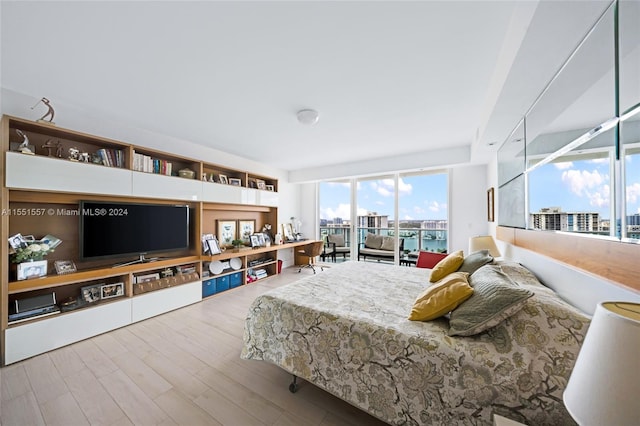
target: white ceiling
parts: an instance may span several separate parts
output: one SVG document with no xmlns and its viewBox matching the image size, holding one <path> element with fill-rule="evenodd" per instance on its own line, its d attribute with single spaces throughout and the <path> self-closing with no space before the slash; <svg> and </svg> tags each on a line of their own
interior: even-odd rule
<svg viewBox="0 0 640 426">
<path fill-rule="evenodd" d="M 2 87 L 6 90 L 75 106 L 95 116 L 104 116 L 137 128 L 184 139 L 290 171 L 446 149 L 471 147 L 472 162 L 486 162 L 497 146 L 490 147 L 486 144 L 503 141 L 554 73 L 610 1 L 573 1 L 437 1 L 407 2 L 389 1 L 321 2 L 299 1 L 277 2 L 2 2 Z M 303 126 L 296 121 L 296 111 L 305 107 L 319 110 L 321 120 L 314 126 Z M 57 117 L 64 116 L 64 109 L 57 108 Z"/>
</svg>

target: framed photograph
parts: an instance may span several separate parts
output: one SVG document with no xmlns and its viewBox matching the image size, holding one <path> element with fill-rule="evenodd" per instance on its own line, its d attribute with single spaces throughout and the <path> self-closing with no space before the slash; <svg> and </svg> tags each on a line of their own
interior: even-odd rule
<svg viewBox="0 0 640 426">
<path fill-rule="evenodd" d="M 257 184 L 256 184 L 255 180 L 250 180 L 248 181 L 250 189 L 251 188 L 255 188 L 253 189 L 257 188 Z"/>
<path fill-rule="evenodd" d="M 487 218 L 489 222 L 494 222 L 494 189 L 492 186 L 487 192 Z"/>
<path fill-rule="evenodd" d="M 213 238 L 211 238 L 206 241 L 206 242 L 208 249 L 209 254 L 213 255 L 222 253 L 218 243 L 217 239 Z"/>
<path fill-rule="evenodd" d="M 235 178 L 229 178 L 228 180 L 230 185 L 237 186 L 241 186 L 241 179 Z"/>
<path fill-rule="evenodd" d="M 205 254 L 209 253 L 209 248 L 208 241 L 215 238 L 214 237 L 213 234 L 202 234 L 201 240 L 203 253 Z"/>
<path fill-rule="evenodd" d="M 105 284 L 96 284 L 98 285 L 86 286 L 81 288 L 81 294 L 82 300 L 89 303 L 93 303 L 101 300 L 101 288 Z"/>
<path fill-rule="evenodd" d="M 42 277 L 47 275 L 47 260 L 40 260 L 42 261 L 25 262 L 17 264 L 17 280 L 22 280 L 35 278 Z"/>
<path fill-rule="evenodd" d="M 250 237 L 251 246 L 254 247 L 262 247 L 266 245 L 265 241 L 264 234 L 260 233 L 255 233 L 257 234 L 252 234 Z"/>
<path fill-rule="evenodd" d="M 73 261 L 69 260 L 58 260 L 54 262 L 54 264 L 55 268 L 58 275 L 66 274 L 75 272 L 77 271 L 76 266 Z"/>
<path fill-rule="evenodd" d="M 27 242 L 23 236 L 19 233 L 12 236 L 8 239 L 10 246 L 15 250 L 20 248 L 24 248 L 27 246 Z"/>
<path fill-rule="evenodd" d="M 256 220 L 239 220 L 238 223 L 239 235 L 239 239 L 242 239 L 246 243 L 250 243 L 250 236 L 255 233 L 255 228 Z"/>
<path fill-rule="evenodd" d="M 218 231 L 217 235 L 219 243 L 224 246 L 232 246 L 232 241 L 236 239 L 237 231 L 237 224 L 235 220 L 217 220 L 217 229 Z"/>
<path fill-rule="evenodd" d="M 103 285 L 100 287 L 101 295 L 101 299 L 106 299 L 120 296 L 124 296 L 124 283 L 120 282 L 118 283 Z"/>
<path fill-rule="evenodd" d="M 275 191 L 274 185 L 265 185 L 265 189 L 268 191 L 273 191 L 271 192 Z"/>
<path fill-rule="evenodd" d="M 157 280 L 161 279 L 160 278 L 160 274 L 158 273 L 150 273 L 152 274 L 140 275 L 136 276 L 135 279 L 135 283 L 142 283 Z"/>
<path fill-rule="evenodd" d="M 256 179 L 256 184 L 258 189 L 262 189 L 262 190 L 266 189 L 266 185 L 265 181 L 260 179 Z"/>
<path fill-rule="evenodd" d="M 228 184 L 228 177 L 226 175 L 220 174 L 219 177 L 219 183 L 224 184 Z"/>
</svg>

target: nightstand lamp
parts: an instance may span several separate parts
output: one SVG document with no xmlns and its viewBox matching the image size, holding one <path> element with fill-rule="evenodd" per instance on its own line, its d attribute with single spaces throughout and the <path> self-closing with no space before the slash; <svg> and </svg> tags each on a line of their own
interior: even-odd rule
<svg viewBox="0 0 640 426">
<path fill-rule="evenodd" d="M 572 417 L 582 426 L 591 425 L 637 425 L 640 421 L 640 339 L 640 304 L 624 302 L 605 302 L 598 305 L 579 354 L 563 397 L 564 403 Z"/>
<path fill-rule="evenodd" d="M 490 255 L 496 258 L 502 256 L 492 236 L 477 236 L 469 238 L 469 254 L 474 252 L 479 251 L 484 249 L 489 250 Z"/>
</svg>

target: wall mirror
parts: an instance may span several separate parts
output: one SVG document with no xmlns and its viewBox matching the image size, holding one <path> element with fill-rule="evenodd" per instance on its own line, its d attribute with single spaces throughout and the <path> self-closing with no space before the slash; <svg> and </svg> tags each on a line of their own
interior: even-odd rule
<svg viewBox="0 0 640 426">
<path fill-rule="evenodd" d="M 596 235 L 625 240 L 638 240 L 640 233 L 640 110 L 640 34 L 640 3 L 633 1 L 622 0 L 612 3 L 548 85 L 498 152 L 499 225 L 529 229 L 562 231 Z M 521 158 L 525 158 L 522 177 L 517 177 Z"/>
</svg>

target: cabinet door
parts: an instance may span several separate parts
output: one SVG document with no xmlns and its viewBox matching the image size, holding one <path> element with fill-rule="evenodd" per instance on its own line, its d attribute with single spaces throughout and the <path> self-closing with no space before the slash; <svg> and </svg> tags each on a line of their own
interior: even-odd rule
<svg viewBox="0 0 640 426">
<path fill-rule="evenodd" d="M 258 204 L 263 206 L 278 207 L 279 199 L 277 192 L 273 192 L 261 190 L 262 191 L 258 191 Z"/>
<path fill-rule="evenodd" d="M 243 188 L 235 186 L 213 183 L 205 183 L 203 185 L 203 201 L 207 201 L 219 203 L 242 204 L 242 190 Z"/>
<path fill-rule="evenodd" d="M 133 171 L 132 195 L 139 197 L 159 198 L 192 201 L 197 201 L 202 199 L 202 181 L 190 179 Z"/>
<path fill-rule="evenodd" d="M 64 346 L 93 336 L 131 324 L 131 298 L 98 306 L 62 314 L 35 322 L 9 328 L 5 332 L 5 363 L 9 364 Z"/>
<path fill-rule="evenodd" d="M 97 194 L 122 195 L 131 196 L 131 171 L 124 169 L 70 161 L 61 159 L 11 152 L 6 152 L 6 187 L 17 189 L 34 189 L 39 190 Z"/>
<path fill-rule="evenodd" d="M 191 304 L 198 302 L 202 300 L 202 281 L 199 281 L 191 283 L 185 284 L 136 296 L 132 300 L 132 309 L 131 313 L 133 322 L 139 321 Z"/>
</svg>

